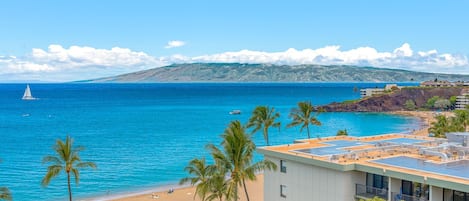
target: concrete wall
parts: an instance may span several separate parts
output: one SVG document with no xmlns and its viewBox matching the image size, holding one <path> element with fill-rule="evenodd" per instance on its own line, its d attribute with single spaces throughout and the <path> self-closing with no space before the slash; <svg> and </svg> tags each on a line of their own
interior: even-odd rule
<svg viewBox="0 0 469 201">
<path fill-rule="evenodd" d="M 443 195 L 443 189 L 439 187 L 431 186 L 430 191 L 430 201 L 442 201 Z"/>
<path fill-rule="evenodd" d="M 391 194 L 394 193 L 400 193 L 402 182 L 402 180 L 401 179 L 393 178 L 389 177 L 388 180 L 389 178 L 389 199 L 392 200 L 394 199 Z"/>
<path fill-rule="evenodd" d="M 267 156 L 264 158 L 270 160 L 278 165 L 278 169 L 275 171 L 265 171 L 264 184 L 264 200 L 267 201 L 346 201 L 353 201 L 355 194 L 355 183 L 365 184 L 366 180 L 366 174 L 362 172 L 352 171 L 343 172 L 300 163 L 292 161 L 286 161 L 287 172 L 285 173 L 280 172 L 280 159 Z M 286 198 L 280 196 L 280 185 L 286 185 L 287 189 Z"/>
</svg>

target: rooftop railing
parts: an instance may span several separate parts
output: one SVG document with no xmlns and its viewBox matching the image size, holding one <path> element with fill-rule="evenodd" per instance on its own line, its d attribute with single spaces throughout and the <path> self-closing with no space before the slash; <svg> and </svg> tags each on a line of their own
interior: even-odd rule
<svg viewBox="0 0 469 201">
<path fill-rule="evenodd" d="M 393 192 L 391 193 L 392 199 L 390 200 L 395 201 L 428 201 L 428 199 L 424 197 L 419 197 L 413 196 L 402 194 L 395 192 Z"/>
<path fill-rule="evenodd" d="M 377 188 L 371 186 L 367 186 L 362 184 L 356 184 L 356 197 L 363 198 L 367 199 L 377 197 L 375 196 L 382 198 L 386 200 L 388 200 L 388 193 L 387 189 Z"/>
</svg>

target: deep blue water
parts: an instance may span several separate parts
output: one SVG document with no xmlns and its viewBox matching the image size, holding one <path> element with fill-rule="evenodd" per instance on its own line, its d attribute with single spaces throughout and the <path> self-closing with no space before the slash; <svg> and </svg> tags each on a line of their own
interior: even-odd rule
<svg viewBox="0 0 469 201">
<path fill-rule="evenodd" d="M 238 119 L 245 123 L 256 105 L 269 105 L 275 107 L 281 114 L 280 120 L 284 126 L 289 122 L 288 113 L 299 101 L 310 100 L 316 105 L 359 98 L 359 93 L 353 92 L 353 87 L 368 87 L 383 86 L 383 84 L 343 83 L 316 83 L 314 84 L 31 84 L 32 94 L 39 100 L 27 101 L 20 100 L 26 84 L 0 84 L 0 186 L 8 186 L 13 194 L 14 200 L 63 200 L 67 199 L 66 179 L 63 174 L 51 182 L 47 188 L 41 187 L 40 182 L 46 171 L 46 166 L 40 162 L 45 155 L 53 154 L 52 146 L 58 138 L 64 139 L 67 134 L 73 136 L 76 145 L 84 145 L 87 149 L 80 154 L 83 159 L 95 162 L 99 166 L 96 171 L 82 170 L 80 186 L 72 185 L 74 195 L 80 198 L 91 197 L 146 189 L 152 187 L 177 183 L 179 179 L 185 176 L 183 169 L 191 158 L 209 156 L 204 148 L 207 143 L 219 143 L 219 136 L 230 121 Z M 412 118 L 376 113 L 323 113 L 318 118 L 324 125 L 320 127 L 312 127 L 312 135 L 328 136 L 335 135 L 338 129 L 346 129 L 352 135 L 362 136 L 395 132 L 407 132 L 420 124 L 419 120 Z M 281 131 L 271 130 L 270 139 L 272 144 L 290 143 L 296 139 L 306 138 L 306 133 L 300 133 L 298 128 L 286 129 L 282 127 Z M 255 134 L 255 140 L 258 146 L 264 146 L 262 134 Z M 228 115 L 232 109 L 242 110 L 242 115 Z"/>
</svg>

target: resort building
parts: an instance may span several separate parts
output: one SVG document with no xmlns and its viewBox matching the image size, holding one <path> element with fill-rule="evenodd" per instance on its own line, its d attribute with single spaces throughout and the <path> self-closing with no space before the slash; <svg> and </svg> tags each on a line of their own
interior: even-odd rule
<svg viewBox="0 0 469 201">
<path fill-rule="evenodd" d="M 449 87 L 456 86 L 456 84 L 445 80 L 433 80 L 431 81 L 425 81 L 421 83 L 420 84 L 421 87 Z"/>
<path fill-rule="evenodd" d="M 468 106 L 469 104 L 469 89 L 466 88 L 462 90 L 461 95 L 457 96 L 456 99 L 455 108 L 458 109 L 465 109 L 467 104 Z"/>
<path fill-rule="evenodd" d="M 360 94 L 362 98 L 366 97 L 370 97 L 374 95 L 378 95 L 383 94 L 387 91 L 389 91 L 393 89 L 394 88 L 400 88 L 396 85 L 398 84 L 386 84 L 384 88 L 368 88 L 362 89 L 360 90 Z"/>
<path fill-rule="evenodd" d="M 365 88 L 360 90 L 360 94 L 362 98 L 365 97 L 370 97 L 374 95 L 376 95 L 383 94 L 385 90 L 382 88 Z"/>
<path fill-rule="evenodd" d="M 297 141 L 292 144 L 259 148 L 258 151 L 264 155 L 266 159 L 273 161 L 279 168 L 275 171 L 264 170 L 264 200 L 269 201 L 349 201 L 372 198 L 377 196 L 389 201 L 469 201 L 469 160 L 468 133 L 448 134 L 448 139 L 443 139 L 402 134 L 392 134 L 364 137 L 351 137 L 347 136 L 333 137 Z"/>
</svg>

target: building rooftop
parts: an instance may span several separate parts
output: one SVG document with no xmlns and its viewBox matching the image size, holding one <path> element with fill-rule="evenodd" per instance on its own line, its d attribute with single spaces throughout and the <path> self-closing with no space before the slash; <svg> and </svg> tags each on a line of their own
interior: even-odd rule
<svg viewBox="0 0 469 201">
<path fill-rule="evenodd" d="M 419 177 L 426 181 L 429 180 L 448 181 L 466 186 L 469 185 L 469 147 L 457 142 L 449 142 L 445 139 L 411 135 L 403 134 L 387 134 L 385 135 L 362 137 L 338 136 L 316 139 L 300 140 L 293 144 L 274 146 L 259 148 L 260 153 L 274 153 L 279 154 L 284 158 L 301 161 L 315 165 L 346 171 L 353 170 L 372 170 L 411 176 L 415 177 Z"/>
</svg>

